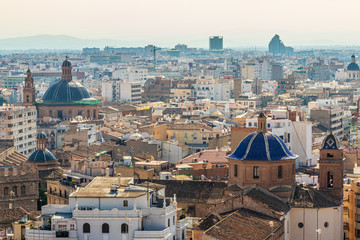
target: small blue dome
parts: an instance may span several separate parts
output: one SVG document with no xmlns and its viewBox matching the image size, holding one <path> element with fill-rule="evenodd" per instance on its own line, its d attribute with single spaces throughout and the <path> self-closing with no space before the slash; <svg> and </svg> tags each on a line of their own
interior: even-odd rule
<svg viewBox="0 0 360 240">
<path fill-rule="evenodd" d="M 340 141 L 338 137 L 332 134 L 334 133 L 330 132 L 330 134 L 325 137 L 322 143 L 322 145 L 320 149 L 343 149 L 344 147 L 342 146 Z"/>
<path fill-rule="evenodd" d="M 67 59 L 63 62 L 62 67 L 70 67 L 71 66 L 71 62 L 67 60 L 69 59 L 65 58 Z"/>
<path fill-rule="evenodd" d="M 347 68 L 348 71 L 359 71 L 360 69 L 358 65 L 358 63 L 357 65 L 354 61 L 353 63 L 350 63 Z"/>
<path fill-rule="evenodd" d="M 256 131 L 256 132 L 250 134 L 241 142 L 237 148 L 231 155 L 227 156 L 227 158 L 235 159 L 239 160 L 262 161 L 270 161 L 285 160 L 296 159 L 299 157 L 293 154 L 287 147 L 282 139 L 276 135 L 269 132 Z"/>
<path fill-rule="evenodd" d="M 43 132 L 39 133 L 38 133 L 36 137 L 38 139 L 46 139 L 47 137 L 45 133 Z"/>
<path fill-rule="evenodd" d="M 56 159 L 55 157 L 49 150 L 45 149 L 46 150 L 37 150 L 31 154 L 29 158 L 28 157 L 28 161 L 37 162 L 41 162 L 52 161 Z"/>
</svg>

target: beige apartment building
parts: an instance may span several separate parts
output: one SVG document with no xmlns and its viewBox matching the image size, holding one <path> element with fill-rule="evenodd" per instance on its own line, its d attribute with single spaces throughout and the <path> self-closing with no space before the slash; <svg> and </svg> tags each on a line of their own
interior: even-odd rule
<svg viewBox="0 0 360 240">
<path fill-rule="evenodd" d="M 0 140 L 14 140 L 14 150 L 25 155 L 28 156 L 36 150 L 36 108 L 35 106 L 23 106 L 3 105 L 0 109 Z"/>
</svg>

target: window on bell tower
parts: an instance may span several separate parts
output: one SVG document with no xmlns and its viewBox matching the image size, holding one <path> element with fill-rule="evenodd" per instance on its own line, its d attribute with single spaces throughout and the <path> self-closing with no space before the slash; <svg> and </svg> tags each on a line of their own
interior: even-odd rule
<svg viewBox="0 0 360 240">
<path fill-rule="evenodd" d="M 334 181 L 333 176 L 333 174 L 329 171 L 327 174 L 327 187 L 329 188 L 333 188 Z"/>
</svg>

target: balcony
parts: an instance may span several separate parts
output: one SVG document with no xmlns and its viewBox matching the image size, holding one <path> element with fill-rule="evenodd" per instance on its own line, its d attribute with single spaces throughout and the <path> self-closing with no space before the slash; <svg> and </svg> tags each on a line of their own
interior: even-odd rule
<svg viewBox="0 0 360 240">
<path fill-rule="evenodd" d="M 77 231 L 53 231 L 49 230 L 31 229 L 26 229 L 26 236 L 25 234 L 26 239 L 30 240 L 47 239 L 53 239 L 62 240 L 60 239 L 69 240 L 78 240 Z"/>
<path fill-rule="evenodd" d="M 186 219 L 182 219 L 177 221 L 177 225 L 176 226 L 178 230 L 181 229 L 182 229 L 187 226 L 187 222 Z"/>
<path fill-rule="evenodd" d="M 171 237 L 171 233 L 169 228 L 166 228 L 166 229 L 158 231 L 135 231 L 134 234 L 134 240 L 150 239 L 154 240 L 157 239 L 161 240 L 163 239 L 167 239 Z"/>
</svg>

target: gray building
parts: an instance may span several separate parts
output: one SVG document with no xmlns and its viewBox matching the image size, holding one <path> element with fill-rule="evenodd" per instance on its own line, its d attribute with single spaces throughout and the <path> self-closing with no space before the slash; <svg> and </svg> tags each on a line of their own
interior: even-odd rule
<svg viewBox="0 0 360 240">
<path fill-rule="evenodd" d="M 310 117 L 311 121 L 315 121 L 319 123 L 326 131 L 331 131 L 337 136 L 341 139 L 344 135 L 344 123 L 343 123 L 345 118 L 344 115 L 344 110 L 340 108 L 326 108 L 322 109 L 312 109 L 310 112 Z"/>
<path fill-rule="evenodd" d="M 209 39 L 209 51 L 223 51 L 223 37 L 221 36 L 210 36 Z"/>
</svg>

